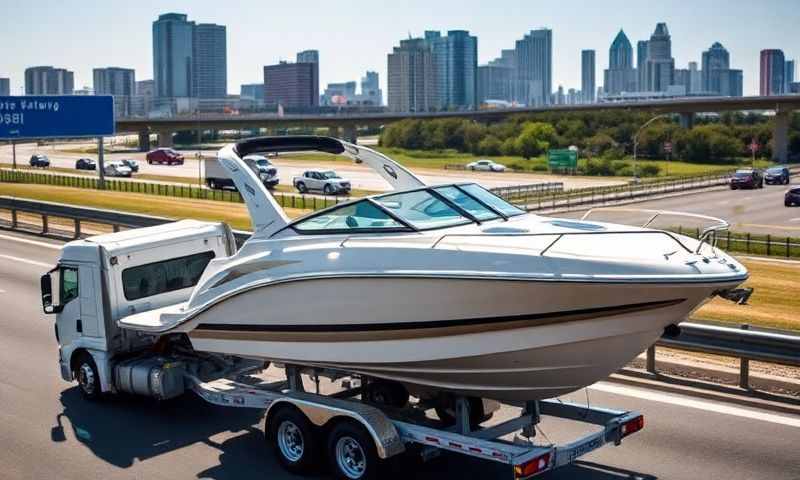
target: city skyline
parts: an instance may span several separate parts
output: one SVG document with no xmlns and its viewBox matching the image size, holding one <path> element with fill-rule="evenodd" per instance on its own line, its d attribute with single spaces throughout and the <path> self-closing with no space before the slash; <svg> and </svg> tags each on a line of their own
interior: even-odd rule
<svg viewBox="0 0 800 480">
<path fill-rule="evenodd" d="M 624 29 L 633 43 L 650 37 L 655 24 L 663 21 L 669 25 L 676 65 L 683 68 L 691 61 L 700 62 L 701 53 L 718 40 L 732 53 L 732 69 L 744 69 L 744 95 L 758 94 L 760 50 L 772 48 L 783 49 L 787 59 L 796 58 L 800 53 L 791 41 L 794 26 L 800 18 L 800 14 L 790 1 L 776 0 L 768 4 L 749 5 L 744 2 L 702 2 L 689 13 L 674 0 L 644 7 L 611 0 L 603 8 L 593 5 L 581 5 L 581 19 L 570 15 L 569 0 L 556 12 L 542 12 L 535 3 L 509 2 L 509 8 L 495 11 L 477 2 L 467 2 L 457 10 L 447 1 L 432 5 L 411 1 L 406 12 L 391 7 L 379 18 L 358 6 L 366 2 L 344 2 L 353 6 L 346 15 L 336 13 L 326 21 L 308 17 L 301 10 L 284 6 L 269 7 L 270 18 L 285 18 L 287 27 L 270 22 L 270 29 L 253 28 L 255 20 L 268 9 L 248 5 L 223 11 L 214 8 L 210 2 L 141 2 L 131 6 L 125 22 L 112 22 L 119 10 L 112 5 L 98 4 L 67 8 L 55 2 L 43 1 L 53 18 L 45 18 L 33 28 L 24 29 L 13 23 L 6 32 L 18 41 L 0 44 L 0 77 L 11 77 L 11 93 L 19 94 L 25 68 L 37 65 L 58 65 L 75 72 L 75 89 L 92 85 L 92 69 L 105 65 L 134 68 L 139 79 L 152 78 L 150 25 L 159 14 L 174 11 L 228 27 L 228 93 L 237 94 L 241 84 L 257 82 L 264 65 L 292 59 L 296 51 L 318 48 L 325 61 L 320 66 L 320 85 L 356 80 L 367 70 L 377 70 L 381 78 L 381 88 L 386 89 L 386 53 L 411 31 L 464 29 L 479 38 L 478 64 L 485 64 L 530 30 L 543 26 L 553 30 L 553 91 L 560 84 L 567 88 L 580 88 L 581 50 L 592 49 L 603 52 L 620 28 Z M 40 7 L 8 6 L 8 16 L 33 16 Z M 81 29 L 68 29 L 55 21 L 77 14 L 81 19 Z M 596 63 L 596 77 L 600 79 L 608 61 L 601 54 Z M 65 43 L 61 35 L 43 35 L 65 29 L 71 43 Z M 92 45 L 93 55 L 87 56 L 84 49 L 75 46 Z M 747 27 L 741 23 L 742 17 L 748 19 Z M 609 15 L 624 10 L 626 15 Z M 753 32 L 752 36 L 742 35 L 742 31 Z M 516 15 L 505 15 L 512 8 Z"/>
</svg>

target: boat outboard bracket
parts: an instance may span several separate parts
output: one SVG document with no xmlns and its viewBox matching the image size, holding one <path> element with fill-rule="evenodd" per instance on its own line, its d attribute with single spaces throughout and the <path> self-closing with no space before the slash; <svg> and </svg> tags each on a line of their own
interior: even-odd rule
<svg viewBox="0 0 800 480">
<path fill-rule="evenodd" d="M 754 290 L 753 288 L 736 288 L 732 289 L 728 289 L 720 291 L 716 294 L 720 297 L 738 304 L 739 305 L 746 305 L 751 295 L 753 294 Z"/>
</svg>

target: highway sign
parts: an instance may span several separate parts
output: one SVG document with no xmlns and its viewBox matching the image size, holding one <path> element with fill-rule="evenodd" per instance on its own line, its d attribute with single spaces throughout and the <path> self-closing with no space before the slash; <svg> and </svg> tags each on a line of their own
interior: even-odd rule
<svg viewBox="0 0 800 480">
<path fill-rule="evenodd" d="M 576 150 L 564 149 L 559 150 L 550 150 L 548 153 L 548 162 L 551 170 L 562 169 L 577 169 L 577 161 L 578 153 Z"/>
<path fill-rule="evenodd" d="M 92 137 L 111 136 L 115 131 L 113 96 L 78 95 L 67 96 L 10 96 L 0 97 L 0 140 L 31 139 L 62 137 Z"/>
<path fill-rule="evenodd" d="M 672 153 L 673 146 L 671 142 L 665 142 L 663 146 L 663 149 L 665 153 Z"/>
</svg>

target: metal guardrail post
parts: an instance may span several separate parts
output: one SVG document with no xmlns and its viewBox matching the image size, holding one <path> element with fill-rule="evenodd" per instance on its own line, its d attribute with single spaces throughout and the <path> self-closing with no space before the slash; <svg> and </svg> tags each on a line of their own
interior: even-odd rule
<svg viewBox="0 0 800 480">
<path fill-rule="evenodd" d="M 739 384 L 740 388 L 744 389 L 749 390 L 749 359 L 742 357 L 740 360 L 740 379 Z M 749 330 L 750 327 L 749 324 L 742 324 L 740 328 L 743 330 Z"/>
<path fill-rule="evenodd" d="M 657 373 L 656 368 L 656 345 L 651 345 L 646 352 L 646 368 L 647 372 L 653 374 Z"/>
<path fill-rule="evenodd" d="M 81 235 L 81 232 L 80 219 L 76 218 L 74 220 L 74 238 L 78 239 Z"/>
<path fill-rule="evenodd" d="M 47 234 L 48 232 L 48 215 L 44 214 L 41 215 L 42 221 L 42 234 Z"/>
<path fill-rule="evenodd" d="M 11 210 L 11 224 L 12 228 L 16 229 L 18 225 L 18 223 L 17 210 L 13 208 Z"/>
</svg>

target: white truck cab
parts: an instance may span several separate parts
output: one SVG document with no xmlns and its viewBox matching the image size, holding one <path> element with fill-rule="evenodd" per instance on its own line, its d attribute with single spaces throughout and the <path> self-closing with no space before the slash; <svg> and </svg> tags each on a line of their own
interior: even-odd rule
<svg viewBox="0 0 800 480">
<path fill-rule="evenodd" d="M 232 232 L 225 224 L 184 220 L 156 226 L 96 236 L 70 242 L 63 247 L 57 266 L 41 278 L 42 301 L 45 313 L 56 315 L 55 332 L 59 347 L 59 361 L 62 379 L 69 381 L 77 378 L 84 394 L 88 396 L 121 389 L 114 371 L 129 360 L 153 348 L 159 337 L 150 334 L 119 328 L 116 321 L 131 314 L 186 301 L 210 260 L 235 254 L 236 246 Z"/>
</svg>

